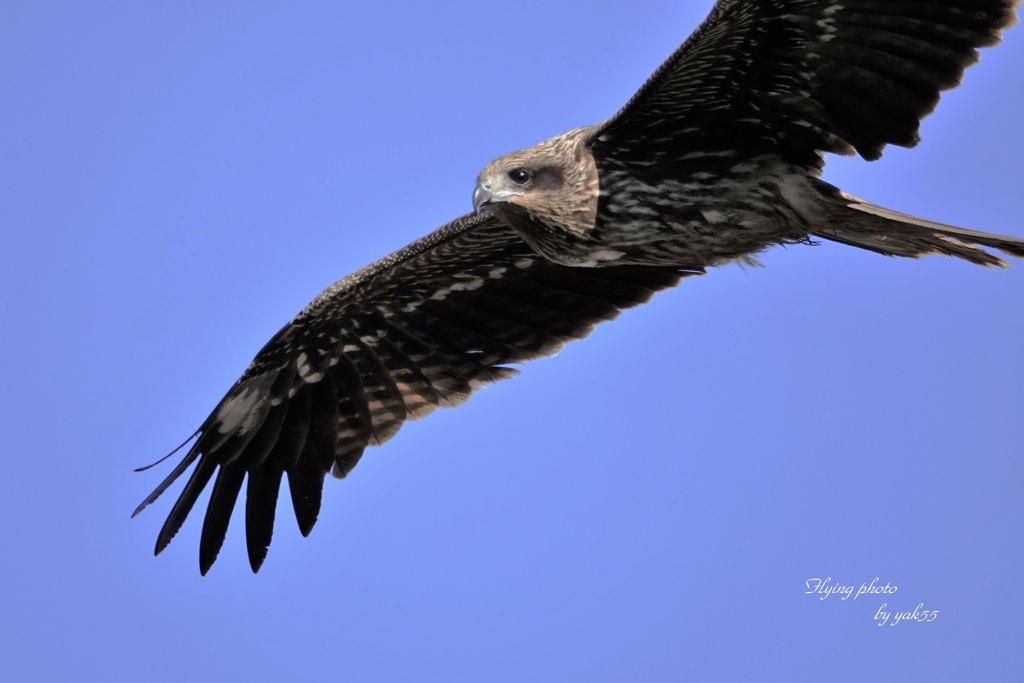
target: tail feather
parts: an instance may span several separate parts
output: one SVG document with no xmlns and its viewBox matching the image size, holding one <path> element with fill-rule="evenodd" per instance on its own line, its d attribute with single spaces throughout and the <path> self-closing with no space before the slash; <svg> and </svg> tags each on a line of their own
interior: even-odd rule
<svg viewBox="0 0 1024 683">
<path fill-rule="evenodd" d="M 817 237 L 877 252 L 885 255 L 916 258 L 928 254 L 939 254 L 961 258 L 979 265 L 1003 267 L 1007 265 L 1002 259 L 983 248 L 998 250 L 1018 258 L 1024 258 L 1024 239 L 968 230 L 911 216 L 879 206 L 839 191 L 831 201 L 832 211 L 827 227 L 813 233 Z"/>
</svg>

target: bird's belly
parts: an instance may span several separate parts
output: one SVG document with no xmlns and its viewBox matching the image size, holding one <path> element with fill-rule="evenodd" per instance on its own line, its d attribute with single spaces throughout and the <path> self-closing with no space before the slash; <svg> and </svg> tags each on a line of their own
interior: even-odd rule
<svg viewBox="0 0 1024 683">
<path fill-rule="evenodd" d="M 655 218 L 630 218 L 598 223 L 594 244 L 588 245 L 594 257 L 610 263 L 609 255 L 616 253 L 615 262 L 622 264 L 669 265 L 699 268 L 712 266 L 756 253 L 770 246 L 802 237 L 807 231 L 793 226 L 790 222 L 771 215 L 742 212 L 728 212 L 705 208 L 698 210 L 698 216 L 668 215 Z"/>
<path fill-rule="evenodd" d="M 592 267 L 624 265 L 670 266 L 699 269 L 744 258 L 776 244 L 800 241 L 809 233 L 806 227 L 776 216 L 752 213 L 728 214 L 704 208 L 699 216 L 671 215 L 652 217 L 619 216 L 612 220 L 599 220 L 594 230 L 582 235 L 535 224 L 518 230 L 534 250 L 553 262 L 576 267 Z"/>
<path fill-rule="evenodd" d="M 746 165 L 743 173 L 719 176 L 713 183 L 671 179 L 650 183 L 631 178 L 628 183 L 610 182 L 603 187 L 595 228 L 573 246 L 587 252 L 595 262 L 591 265 L 613 264 L 670 265 L 696 268 L 712 266 L 749 256 L 773 245 L 804 240 L 819 218 L 816 208 L 820 202 L 819 195 L 805 176 L 779 167 L 774 160 L 760 160 Z"/>
</svg>

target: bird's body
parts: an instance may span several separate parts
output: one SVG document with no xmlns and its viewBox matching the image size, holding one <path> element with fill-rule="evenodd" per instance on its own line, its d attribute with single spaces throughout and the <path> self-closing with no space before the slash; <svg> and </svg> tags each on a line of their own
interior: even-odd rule
<svg viewBox="0 0 1024 683">
<path fill-rule="evenodd" d="M 596 159 L 589 143 L 595 131 L 595 127 L 565 133 L 534 148 L 501 158 L 496 164 L 520 169 L 542 157 L 571 162 L 554 162 L 564 168 L 580 167 L 578 172 L 570 175 L 570 192 L 559 192 L 554 202 L 524 208 L 508 202 L 490 204 L 492 211 L 505 223 L 515 228 L 535 250 L 553 262 L 569 266 L 662 265 L 698 270 L 750 255 L 773 244 L 801 240 L 810 232 L 816 218 L 816 191 L 802 169 L 769 154 L 746 160 L 735 150 L 716 151 L 708 156 L 695 151 L 689 159 L 666 164 L 631 163 L 613 157 Z M 562 194 L 570 195 L 575 202 L 564 201 Z M 477 204 L 482 206 L 481 195 L 477 194 Z"/>
<path fill-rule="evenodd" d="M 698 269 L 748 257 L 772 245 L 803 241 L 821 216 L 817 212 L 817 195 L 812 182 L 802 170 L 772 155 L 740 160 L 723 154 L 700 159 L 699 170 L 676 171 L 667 175 L 664 169 L 632 168 L 625 164 L 608 163 L 601 175 L 603 192 L 608 194 L 599 211 L 594 233 L 600 237 L 605 251 L 621 251 L 620 263 L 674 265 Z"/>
<path fill-rule="evenodd" d="M 750 258 L 772 245 L 831 240 L 893 256 L 951 255 L 982 265 L 1003 265 L 991 248 L 1024 258 L 1024 240 L 970 231 L 901 214 L 848 195 L 820 179 L 825 152 L 878 158 L 886 144 L 916 145 L 920 119 L 934 108 L 942 91 L 955 86 L 981 47 L 992 45 L 1015 19 L 1016 0 L 942 0 L 911 2 L 803 0 L 719 0 L 709 17 L 614 117 L 495 160 L 480 173 L 473 200 L 476 211 L 330 286 L 265 346 L 199 430 L 185 458 L 136 512 L 153 501 L 194 462 L 198 462 L 157 539 L 157 553 L 168 544 L 215 473 L 216 478 L 203 527 L 199 561 L 204 574 L 216 558 L 241 486 L 246 483 L 246 533 L 251 567 L 258 570 L 270 543 L 278 488 L 286 476 L 301 532 L 308 533 L 317 519 L 325 475 L 346 476 L 368 445 L 384 444 L 409 419 L 422 418 L 437 407 L 459 405 L 479 386 L 514 375 L 513 364 L 552 354 L 569 341 L 586 336 L 594 325 L 707 268 Z"/>
</svg>

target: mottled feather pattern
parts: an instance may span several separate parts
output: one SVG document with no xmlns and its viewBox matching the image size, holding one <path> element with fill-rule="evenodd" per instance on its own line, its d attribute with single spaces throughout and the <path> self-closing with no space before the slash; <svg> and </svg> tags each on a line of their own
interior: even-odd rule
<svg viewBox="0 0 1024 683">
<path fill-rule="evenodd" d="M 1024 241 L 914 218 L 851 196 L 819 179 L 825 153 L 856 154 L 874 161 L 888 144 L 910 147 L 918 142 L 920 121 L 978 58 L 978 48 L 994 45 L 1016 18 L 1017 0 L 719 0 L 706 20 L 611 119 L 496 159 L 481 172 L 473 201 L 477 210 L 331 285 L 268 342 L 198 430 L 183 459 L 135 512 L 140 512 L 194 465 L 157 538 L 157 554 L 169 544 L 207 486 L 213 483 L 200 540 L 200 569 L 205 575 L 219 554 L 242 484 L 246 486 L 245 527 L 250 566 L 256 572 L 268 554 L 280 486 L 286 481 L 300 532 L 308 535 L 318 518 L 325 476 L 346 477 L 369 447 L 385 444 L 410 420 L 421 419 L 439 407 L 459 406 L 480 387 L 514 376 L 520 363 L 552 355 L 570 341 L 584 338 L 600 323 L 711 266 L 747 259 L 772 245 L 827 239 L 892 256 L 948 255 L 986 266 L 1004 265 L 993 249 L 1024 258 Z"/>
<path fill-rule="evenodd" d="M 461 405 L 478 387 L 516 375 L 516 369 L 505 366 L 556 353 L 566 342 L 587 336 L 597 322 L 614 319 L 621 310 L 647 301 L 655 291 L 676 285 L 683 274 L 678 268 L 647 269 L 629 268 L 575 271 L 540 259 L 514 232 L 491 217 L 465 216 L 389 258 L 386 268 L 377 263 L 338 282 L 308 306 L 264 348 L 200 430 L 182 465 L 200 461 L 158 536 L 157 552 L 168 545 L 216 470 L 217 474 L 202 533 L 199 564 L 204 574 L 217 558 L 245 473 L 254 474 L 249 487 L 264 504 L 246 504 L 247 545 L 253 569 L 260 567 L 272 534 L 273 514 L 262 507 L 275 502 L 283 474 L 287 479 L 300 529 L 308 534 L 317 518 L 324 475 L 343 477 L 355 466 L 367 446 L 381 445 L 394 436 L 406 420 L 424 417 L 436 408 Z M 143 505 L 147 504 L 181 473 L 179 467 Z"/>
<path fill-rule="evenodd" d="M 977 48 L 997 44 L 1002 30 L 1014 24 L 1019 0 L 944 0 L 940 2 L 906 2 L 883 0 L 724 0 L 716 4 L 708 18 L 654 74 L 624 108 L 595 133 L 602 152 L 614 156 L 645 157 L 671 155 L 692 145 L 692 137 L 678 135 L 680 128 L 701 128 L 703 149 L 738 146 L 749 152 L 773 152 L 796 164 L 820 164 L 820 151 L 848 155 L 855 150 L 868 160 L 878 159 L 885 144 L 916 145 L 920 119 L 934 109 L 941 91 L 957 86 L 965 68 L 978 60 Z"/>
</svg>

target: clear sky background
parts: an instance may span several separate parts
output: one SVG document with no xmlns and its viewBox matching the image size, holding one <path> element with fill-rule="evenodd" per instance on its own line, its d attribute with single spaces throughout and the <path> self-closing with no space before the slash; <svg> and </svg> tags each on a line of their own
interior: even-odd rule
<svg viewBox="0 0 1024 683">
<path fill-rule="evenodd" d="M 467 212 L 477 171 L 494 157 L 612 114 L 701 20 L 712 2 L 527 0 L 517 2 L 87 3 L 7 0 L 0 9 L 0 281 L 3 471 L 0 481 L 0 675 L 6 680 L 144 679 L 149 681 L 310 679 L 355 681 L 988 680 L 1008 680 L 1021 671 L 1024 357 L 1024 266 L 992 271 L 949 259 L 895 260 L 833 244 L 770 251 L 761 269 L 724 268 L 682 285 L 455 409 L 409 425 L 385 448 L 370 450 L 348 481 L 328 481 L 320 521 L 309 539 L 300 538 L 284 495 L 274 542 L 261 574 L 251 575 L 237 523 L 209 576 L 197 573 L 199 512 L 158 559 L 151 550 L 172 495 L 131 521 L 129 514 L 172 467 L 132 473 L 167 452 L 195 429 L 268 338 L 328 283 Z M 825 177 L 853 193 L 902 211 L 972 228 L 1023 236 L 1021 160 L 1024 156 L 1024 29 L 1017 29 L 942 100 L 916 151 L 890 149 L 879 163 L 833 159 Z M 856 587 L 877 577 L 897 592 L 843 600 L 804 594 L 808 578 Z M 878 626 L 874 616 L 883 602 L 887 611 L 940 610 L 935 622 Z"/>
</svg>

